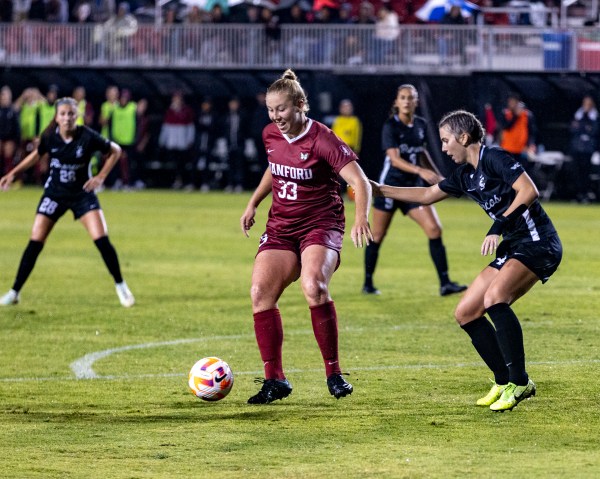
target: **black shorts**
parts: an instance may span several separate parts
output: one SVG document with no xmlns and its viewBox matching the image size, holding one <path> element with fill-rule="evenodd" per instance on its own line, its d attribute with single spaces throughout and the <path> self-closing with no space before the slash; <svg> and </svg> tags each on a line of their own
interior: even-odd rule
<svg viewBox="0 0 600 479">
<path fill-rule="evenodd" d="M 558 235 L 553 235 L 546 239 L 537 241 L 517 242 L 504 241 L 500 243 L 496 253 L 496 259 L 489 264 L 490 267 L 500 270 L 507 260 L 512 258 L 516 259 L 522 263 L 535 274 L 544 284 L 556 270 L 561 262 L 563 252 L 561 242 Z"/>
<path fill-rule="evenodd" d="M 394 213 L 398 209 L 402 210 L 403 215 L 407 215 L 410 210 L 423 206 L 417 203 L 409 203 L 389 198 L 381 197 L 376 197 L 373 202 L 373 207 L 378 210 L 390 213 Z"/>
<path fill-rule="evenodd" d="M 81 192 L 68 197 L 55 195 L 50 192 L 45 191 L 37 207 L 37 213 L 46 216 L 56 222 L 69 209 L 73 211 L 74 219 L 78 219 L 90 211 L 100 209 L 99 200 L 94 192 L 86 192 L 82 190 Z"/>
</svg>

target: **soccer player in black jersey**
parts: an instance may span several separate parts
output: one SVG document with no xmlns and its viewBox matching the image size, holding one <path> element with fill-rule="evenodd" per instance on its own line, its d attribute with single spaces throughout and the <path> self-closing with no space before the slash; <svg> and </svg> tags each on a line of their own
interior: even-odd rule
<svg viewBox="0 0 600 479">
<path fill-rule="evenodd" d="M 476 277 L 456 307 L 455 318 L 470 337 L 475 348 L 495 377 L 495 382 L 488 394 L 477 401 L 479 406 L 489 406 L 492 411 L 511 410 L 521 401 L 535 395 L 537 388 L 526 372 L 522 330 L 517 317 L 511 308 L 512 304 L 531 289 L 539 280 L 545 283 L 558 267 L 562 257 L 562 246 L 554 226 L 538 200 L 539 192 L 522 165 L 507 152 L 499 148 L 488 148 L 483 145 L 484 130 L 478 119 L 469 112 L 459 110 L 447 114 L 438 124 L 443 149 L 459 166 L 449 177 L 430 187 L 396 188 L 372 182 L 374 194 L 400 200 L 431 204 L 449 197 L 466 195 L 476 201 L 493 220 L 493 224 L 484 239 L 481 248 L 481 255 L 496 254 L 496 258 Z M 493 325 L 483 316 L 487 313 Z"/>
<path fill-rule="evenodd" d="M 382 134 L 382 147 L 386 155 L 379 182 L 394 186 L 408 187 L 439 183 L 442 178 L 425 148 L 427 127 L 425 119 L 415 114 L 418 103 L 418 93 L 414 85 L 404 84 L 398 88 L 391 115 L 384 124 Z M 374 239 L 367 247 L 365 253 L 365 277 L 362 291 L 366 294 L 381 294 L 373 283 L 373 276 L 378 258 L 379 250 L 389 228 L 395 212 L 399 209 L 421 227 L 429 239 L 429 250 L 440 281 L 440 294 L 443 296 L 464 291 L 467 287 L 451 281 L 449 277 L 446 251 L 442 239 L 442 227 L 434 207 L 420 204 L 380 197 L 375 199 L 372 221 L 372 231 Z"/>
<path fill-rule="evenodd" d="M 12 289 L 0 299 L 0 304 L 6 306 L 20 303 L 20 291 L 33 269 L 46 240 L 59 218 L 68 210 L 72 210 L 75 218 L 80 220 L 94 241 L 110 273 L 114 279 L 119 300 L 124 307 L 131 307 L 135 302 L 134 297 L 122 277 L 117 254 L 107 235 L 106 223 L 95 190 L 103 185 L 104 180 L 120 157 L 121 149 L 117 144 L 106 139 L 86 126 L 77 126 L 78 107 L 76 101 L 70 97 L 57 100 L 55 118 L 41 135 L 39 145 L 27 157 L 0 179 L 0 189 L 7 189 L 18 174 L 33 166 L 45 155 L 49 155 L 49 176 L 45 184 L 43 195 L 38 205 L 30 240 L 23 254 Z M 97 150 L 108 157 L 97 175 L 90 177 L 89 169 L 90 159 Z"/>
</svg>

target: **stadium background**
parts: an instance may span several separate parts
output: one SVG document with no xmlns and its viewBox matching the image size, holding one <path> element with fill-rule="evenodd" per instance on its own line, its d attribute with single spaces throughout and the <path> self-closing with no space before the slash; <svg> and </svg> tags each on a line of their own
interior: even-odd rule
<svg viewBox="0 0 600 479">
<path fill-rule="evenodd" d="M 404 83 L 413 83 L 420 92 L 420 113 L 434 125 L 445 112 L 462 107 L 480 114 L 485 103 L 502 106 L 509 92 L 517 92 L 536 116 L 539 130 L 538 144 L 543 144 L 546 150 L 565 150 L 568 143 L 570 121 L 584 93 L 597 91 L 600 84 L 600 75 L 596 73 L 516 72 L 475 72 L 467 75 L 410 75 L 394 74 L 352 75 L 318 71 L 297 70 L 300 80 L 308 93 L 312 117 L 318 119 L 336 113 L 339 100 L 350 97 L 354 102 L 356 115 L 363 121 L 364 132 L 361 158 L 363 166 L 370 175 L 377 174 L 382 158 L 379 146 L 381 126 L 388 115 L 397 86 Z M 168 106 L 172 91 L 179 89 L 185 93 L 188 103 L 196 109 L 204 96 L 211 96 L 219 109 L 223 110 L 229 97 L 239 96 L 244 106 L 253 107 L 255 94 L 266 89 L 269 84 L 282 73 L 284 66 L 278 70 L 253 72 L 207 70 L 202 68 L 181 70 L 44 68 L 4 68 L 0 82 L 19 92 L 24 85 L 37 87 L 43 92 L 52 84 L 58 85 L 61 95 L 68 95 L 76 85 L 85 85 L 88 99 L 97 109 L 104 99 L 106 86 L 113 85 L 132 90 L 135 99 L 144 97 L 148 99 L 152 123 L 153 139 L 157 139 L 164 112 Z M 429 143 L 436 146 L 430 150 L 444 172 L 451 167 L 451 162 L 442 156 L 436 132 L 431 128 Z M 151 155 L 158 155 L 157 148 L 150 148 Z"/>
</svg>

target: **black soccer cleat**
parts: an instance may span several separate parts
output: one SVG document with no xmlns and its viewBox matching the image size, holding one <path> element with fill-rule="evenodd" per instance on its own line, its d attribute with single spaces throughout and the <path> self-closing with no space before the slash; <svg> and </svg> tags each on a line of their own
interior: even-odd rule
<svg viewBox="0 0 600 479">
<path fill-rule="evenodd" d="M 248 399 L 248 404 L 267 404 L 279 399 L 279 400 L 289 396 L 292 392 L 292 385 L 286 380 L 268 379 L 256 378 L 255 383 L 263 383 L 261 390 L 255 395 Z"/>
<path fill-rule="evenodd" d="M 455 282 L 449 282 L 444 285 L 440 287 L 440 294 L 441 296 L 445 296 L 462 292 L 466 290 L 468 286 L 464 285 L 461 285 Z"/>
<path fill-rule="evenodd" d="M 327 379 L 327 383 L 330 394 L 332 395 L 337 399 L 352 394 L 353 390 L 353 386 L 344 379 L 342 375 L 343 374 L 335 373 L 330 375 Z"/>
<path fill-rule="evenodd" d="M 362 289 L 362 293 L 364 294 L 375 295 L 379 295 L 382 293 L 378 289 L 371 285 L 364 285 Z"/>
</svg>

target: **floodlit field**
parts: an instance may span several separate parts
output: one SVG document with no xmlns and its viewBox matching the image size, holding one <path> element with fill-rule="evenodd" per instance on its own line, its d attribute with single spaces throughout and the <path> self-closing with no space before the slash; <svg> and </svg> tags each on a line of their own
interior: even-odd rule
<svg viewBox="0 0 600 479">
<path fill-rule="evenodd" d="M 298 285 L 292 285 L 280 302 L 285 330 L 284 363 L 295 392 L 287 399 L 265 406 L 248 406 L 245 400 L 259 388 L 252 381 L 261 375 L 261 361 L 254 339 L 249 293 L 251 267 L 270 201 L 265 203 L 249 240 L 243 236 L 237 224 L 249 195 L 197 194 L 149 191 L 133 193 L 103 192 L 100 197 L 125 276 L 139 303 L 129 311 L 120 306 L 110 277 L 84 228 L 66 215 L 54 230 L 23 293 L 20 306 L 0 309 L 0 478 L 408 478 L 559 477 L 600 478 L 599 406 L 600 346 L 600 207 L 553 203 L 545 205 L 563 239 L 565 255 L 561 268 L 546 285 L 537 285 L 515 308 L 523 327 L 530 375 L 538 385 L 538 396 L 501 415 L 473 405 L 475 400 L 489 389 L 489 373 L 452 317 L 457 297 L 441 298 L 424 234 L 409 220 L 398 215 L 382 248 L 375 282 L 384 294 L 374 298 L 361 295 L 363 251 L 354 250 L 348 238 L 331 288 L 340 319 L 341 362 L 356 390 L 352 396 L 335 401 L 327 392 L 321 358 L 311 331 L 309 313 Z M 479 255 L 479 247 L 490 222 L 473 202 L 451 200 L 438 204 L 453 280 L 469 282 L 488 261 Z M 9 289 L 27 239 L 41 189 L 23 189 L 0 194 L 0 294 Z M 204 403 L 187 392 L 187 372 L 198 358 L 216 355 L 229 362 L 236 376 L 233 391 L 220 403 Z"/>
</svg>

